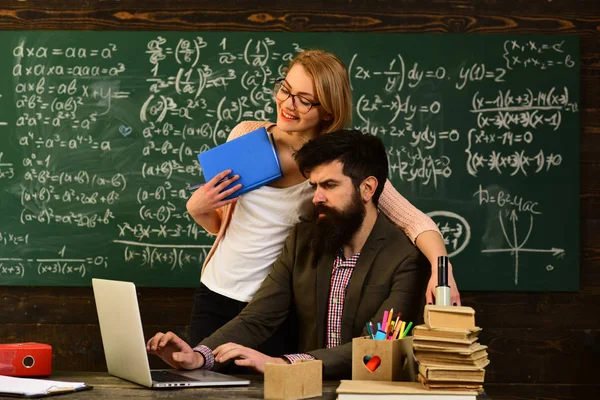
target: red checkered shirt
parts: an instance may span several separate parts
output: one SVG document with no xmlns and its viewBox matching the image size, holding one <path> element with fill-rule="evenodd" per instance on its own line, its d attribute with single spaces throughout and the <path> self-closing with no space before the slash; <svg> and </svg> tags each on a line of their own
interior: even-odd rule
<svg viewBox="0 0 600 400">
<path fill-rule="evenodd" d="M 334 262 L 329 295 L 328 306 L 326 334 L 326 348 L 331 348 L 339 346 L 341 341 L 341 323 L 344 303 L 348 285 L 359 257 L 360 253 L 355 254 L 346 261 L 340 251 Z"/>
<path fill-rule="evenodd" d="M 361 253 L 357 253 L 348 259 L 344 259 L 341 249 L 334 261 L 329 294 L 325 345 L 327 349 L 341 345 L 341 324 L 343 309 L 347 288 L 359 257 Z M 204 355 L 205 359 L 205 363 L 202 369 L 211 369 L 214 365 L 214 358 L 211 350 L 206 346 L 198 346 L 193 349 Z M 297 360 L 303 359 L 307 359 L 311 360 L 315 359 L 312 355 L 303 353 L 297 354 L 288 354 L 283 356 L 291 363 Z"/>
</svg>

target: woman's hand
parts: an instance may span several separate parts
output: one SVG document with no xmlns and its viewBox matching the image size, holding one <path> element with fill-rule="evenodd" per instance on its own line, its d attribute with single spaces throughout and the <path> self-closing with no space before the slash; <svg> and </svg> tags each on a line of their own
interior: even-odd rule
<svg viewBox="0 0 600 400">
<path fill-rule="evenodd" d="M 226 170 L 214 176 L 214 177 L 194 192 L 187 202 L 186 207 L 190 215 L 195 219 L 209 214 L 217 209 L 235 201 L 235 198 L 226 200 L 224 199 L 238 190 L 243 186 L 238 184 L 226 190 L 227 187 L 239 179 L 239 175 L 235 175 L 231 177 L 227 177 L 232 171 Z"/>
<path fill-rule="evenodd" d="M 455 279 L 453 273 L 452 264 L 448 261 L 448 283 L 450 288 L 451 296 L 451 305 L 461 306 L 461 301 L 460 296 Z M 432 272 L 431 277 L 428 284 L 426 294 L 426 304 L 435 304 L 435 289 L 438 284 L 437 265 L 432 265 Z"/>
</svg>

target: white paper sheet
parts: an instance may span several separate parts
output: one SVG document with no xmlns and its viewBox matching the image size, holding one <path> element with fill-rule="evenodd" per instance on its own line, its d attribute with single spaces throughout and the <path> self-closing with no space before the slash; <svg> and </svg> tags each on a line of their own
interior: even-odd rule
<svg viewBox="0 0 600 400">
<path fill-rule="evenodd" d="M 41 379 L 21 378 L 4 376 L 0 376 L 0 393 L 23 395 L 25 396 L 45 394 L 50 394 L 62 391 L 72 391 L 85 386 L 85 382 L 67 382 Z"/>
</svg>

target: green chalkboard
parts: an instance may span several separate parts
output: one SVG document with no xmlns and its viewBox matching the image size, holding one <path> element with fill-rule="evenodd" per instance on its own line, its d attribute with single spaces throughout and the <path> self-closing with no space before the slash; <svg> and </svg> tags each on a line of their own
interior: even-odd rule
<svg viewBox="0 0 600 400">
<path fill-rule="evenodd" d="M 390 178 L 399 191 L 437 222 L 448 244 L 460 290 L 578 290 L 579 281 L 579 38 L 560 36 L 444 35 L 339 33 L 157 32 L 76 32 L 17 31 L 1 33 L 0 54 L 0 285 L 89 285 L 92 277 L 132 280 L 143 286 L 193 287 L 198 284 L 201 264 L 213 240 L 185 213 L 186 187 L 203 181 L 195 154 L 225 141 L 230 130 L 241 120 L 275 120 L 271 86 L 289 60 L 301 49 L 322 48 L 338 54 L 350 69 L 354 106 L 353 126 L 381 137 L 389 150 Z"/>
</svg>

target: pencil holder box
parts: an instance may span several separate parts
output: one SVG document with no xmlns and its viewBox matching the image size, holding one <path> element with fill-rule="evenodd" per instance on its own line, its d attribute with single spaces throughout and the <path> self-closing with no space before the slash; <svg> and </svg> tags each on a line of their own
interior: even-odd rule
<svg viewBox="0 0 600 400">
<path fill-rule="evenodd" d="M 354 338 L 352 344 L 352 380 L 395 381 L 416 381 L 416 365 L 413 354 L 412 336 L 394 340 L 374 340 L 369 337 L 362 337 Z"/>
<path fill-rule="evenodd" d="M 322 380 L 323 368 L 322 361 L 318 360 L 298 360 L 292 364 L 285 365 L 269 363 L 265 364 L 264 385 L 264 399 L 281 400 L 285 400 L 304 399 L 314 397 L 318 397 L 322 395 Z"/>
</svg>

